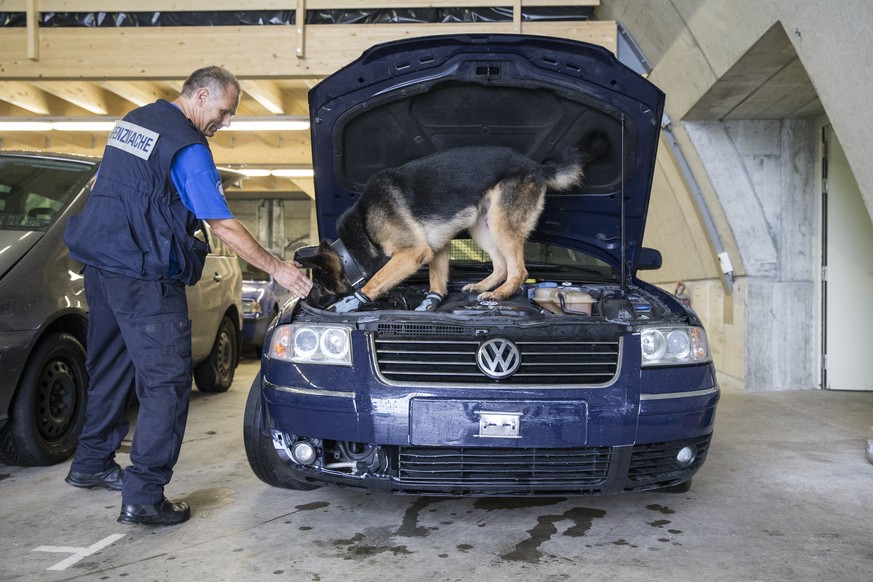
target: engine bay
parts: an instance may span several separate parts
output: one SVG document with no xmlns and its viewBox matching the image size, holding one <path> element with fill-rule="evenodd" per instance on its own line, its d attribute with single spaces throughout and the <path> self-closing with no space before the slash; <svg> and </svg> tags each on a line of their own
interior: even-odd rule
<svg viewBox="0 0 873 582">
<path fill-rule="evenodd" d="M 600 318 L 611 320 L 629 321 L 659 319 L 671 313 L 667 305 L 648 292 L 638 288 L 632 288 L 623 294 L 620 286 L 613 284 L 576 284 L 572 282 L 545 281 L 525 284 L 513 295 L 503 301 L 479 300 L 476 293 L 463 292 L 459 283 L 457 288 L 451 288 L 447 295 L 431 313 L 461 317 L 482 317 L 493 316 L 540 319 L 557 317 Z M 425 299 L 427 291 L 421 287 L 413 285 L 400 285 L 375 301 L 360 306 L 357 312 L 390 311 L 414 311 Z"/>
</svg>

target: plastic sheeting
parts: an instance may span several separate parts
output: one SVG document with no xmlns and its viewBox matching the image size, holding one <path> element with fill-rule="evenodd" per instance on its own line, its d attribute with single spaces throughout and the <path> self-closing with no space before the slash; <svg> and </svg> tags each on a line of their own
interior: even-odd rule
<svg viewBox="0 0 873 582">
<path fill-rule="evenodd" d="M 115 27 L 283 25 L 295 24 L 295 11 L 265 11 L 220 12 L 70 12 L 60 13 L 44 12 L 40 14 L 40 27 Z M 351 24 L 486 22 L 503 22 L 513 20 L 513 11 L 509 8 L 442 8 L 436 9 L 315 10 L 307 11 L 306 24 Z M 593 7 L 543 7 L 522 9 L 522 21 L 587 20 L 593 18 Z M 0 13 L 0 27 L 26 27 L 26 13 L 12 12 Z"/>
</svg>

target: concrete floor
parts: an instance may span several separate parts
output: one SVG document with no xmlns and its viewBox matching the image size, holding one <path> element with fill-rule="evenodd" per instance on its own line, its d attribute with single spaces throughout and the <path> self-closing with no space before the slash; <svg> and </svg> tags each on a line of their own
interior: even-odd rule
<svg viewBox="0 0 873 582">
<path fill-rule="evenodd" d="M 430 582 L 478 580 L 754 581 L 873 580 L 873 468 L 864 454 L 868 430 L 873 422 L 873 393 L 796 392 L 784 393 L 724 393 L 717 415 L 716 433 L 708 461 L 696 477 L 691 491 L 683 494 L 640 493 L 596 498 L 467 499 L 389 496 L 328 488 L 299 492 L 269 488 L 251 474 L 242 447 L 242 410 L 258 362 L 249 360 L 240 365 L 232 391 L 214 396 L 194 392 L 186 440 L 167 496 L 190 502 L 193 514 L 188 523 L 167 529 L 118 525 L 119 493 L 74 489 L 63 482 L 70 463 L 44 468 L 0 467 L 0 580 L 254 580 L 337 581 L 426 580 Z"/>
</svg>

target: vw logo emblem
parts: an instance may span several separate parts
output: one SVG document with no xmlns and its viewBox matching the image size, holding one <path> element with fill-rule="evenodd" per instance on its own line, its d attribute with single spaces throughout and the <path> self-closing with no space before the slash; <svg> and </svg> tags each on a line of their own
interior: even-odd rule
<svg viewBox="0 0 873 582">
<path fill-rule="evenodd" d="M 480 370 L 489 377 L 495 379 L 507 378 L 516 372 L 521 362 L 521 356 L 518 347 L 511 341 L 499 338 L 494 338 L 486 341 L 480 345 L 476 355 L 477 364 Z"/>
</svg>

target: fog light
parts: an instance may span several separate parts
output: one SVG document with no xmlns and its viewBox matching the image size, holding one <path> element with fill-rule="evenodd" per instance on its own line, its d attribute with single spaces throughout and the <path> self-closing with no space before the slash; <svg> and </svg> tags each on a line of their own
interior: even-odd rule
<svg viewBox="0 0 873 582">
<path fill-rule="evenodd" d="M 291 456 L 293 461 L 302 465 L 310 465 L 314 463 L 317 455 L 315 447 L 310 442 L 303 440 L 296 440 L 291 447 Z"/>
<path fill-rule="evenodd" d="M 681 449 L 678 453 L 676 457 L 676 461 L 679 466 L 684 468 L 688 466 L 695 460 L 696 456 L 696 449 L 691 446 L 686 446 Z"/>
</svg>

